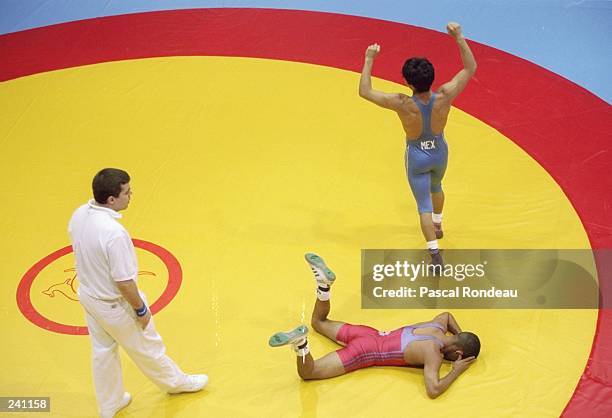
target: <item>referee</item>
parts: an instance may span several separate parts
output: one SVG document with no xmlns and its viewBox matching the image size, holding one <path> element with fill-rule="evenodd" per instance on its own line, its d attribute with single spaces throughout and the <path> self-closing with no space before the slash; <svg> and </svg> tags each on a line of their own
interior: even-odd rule
<svg viewBox="0 0 612 418">
<path fill-rule="evenodd" d="M 137 287 L 137 261 L 133 244 L 127 230 L 118 222 L 122 216 L 119 212 L 127 208 L 131 199 L 130 176 L 121 169 L 105 168 L 95 175 L 92 186 L 94 198 L 74 211 L 68 227 L 76 260 L 77 275 L 80 283 L 78 293 L 80 302 L 84 309 L 92 345 L 93 378 L 98 405 L 101 417 L 112 417 L 131 402 L 131 395 L 124 391 L 118 347 L 121 346 L 143 373 L 162 390 L 169 393 L 194 392 L 201 390 L 209 380 L 206 375 L 187 375 L 165 354 L 166 348 L 154 325 L 145 295 Z"/>
</svg>

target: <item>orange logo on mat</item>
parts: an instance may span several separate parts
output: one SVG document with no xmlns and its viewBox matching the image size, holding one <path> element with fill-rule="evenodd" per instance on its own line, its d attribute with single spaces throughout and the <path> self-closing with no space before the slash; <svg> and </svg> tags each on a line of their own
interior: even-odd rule
<svg viewBox="0 0 612 418">
<path fill-rule="evenodd" d="M 59 333 L 75 335 L 84 335 L 88 333 L 87 327 L 56 322 L 48 318 L 35 308 L 32 302 L 32 285 L 36 279 L 40 277 L 41 272 L 61 257 L 72 253 L 72 246 L 67 246 L 45 257 L 32 266 L 24 275 L 19 284 L 17 291 L 17 304 L 22 314 L 32 323 L 44 329 Z M 182 271 L 178 260 L 167 250 L 155 244 L 145 241 L 133 239 L 135 247 L 151 253 L 163 262 L 167 270 L 168 278 L 165 288 L 157 300 L 150 306 L 150 310 L 154 314 L 164 308 L 177 294 L 182 281 Z M 76 292 L 78 279 L 74 268 L 66 268 L 61 273 L 69 273 L 68 277 L 61 281 L 57 278 L 50 280 L 38 294 L 46 296 L 46 300 L 56 297 L 69 303 L 78 301 L 78 297 Z M 149 271 L 139 271 L 138 276 L 149 276 L 158 277 L 156 273 Z"/>
<path fill-rule="evenodd" d="M 76 287 L 77 276 L 75 268 L 64 269 L 64 273 L 73 272 L 73 274 L 69 278 L 62 282 L 51 285 L 48 289 L 42 291 L 43 294 L 48 296 L 52 298 L 58 295 L 62 295 L 69 300 L 78 302 L 78 296 L 76 291 L 77 285 Z M 156 276 L 156 274 L 152 272 L 146 271 L 139 271 L 137 276 L 146 275 Z"/>
<path fill-rule="evenodd" d="M 47 289 L 41 292 L 44 294 L 52 298 L 57 294 L 62 295 L 67 298 L 73 301 L 78 301 L 75 282 L 76 280 L 76 269 L 74 268 L 64 269 L 64 272 L 74 272 L 74 274 L 63 282 L 54 284 Z"/>
</svg>

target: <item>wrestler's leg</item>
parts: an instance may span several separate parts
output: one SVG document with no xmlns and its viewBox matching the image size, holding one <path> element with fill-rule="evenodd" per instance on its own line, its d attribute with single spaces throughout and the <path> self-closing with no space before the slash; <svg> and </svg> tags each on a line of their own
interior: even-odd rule
<svg viewBox="0 0 612 418">
<path fill-rule="evenodd" d="M 430 189 L 433 206 L 433 210 L 432 219 L 437 240 L 443 238 L 442 222 L 442 216 L 445 200 L 445 196 L 441 184 L 443 178 L 447 167 L 448 157 L 448 152 L 445 141 L 443 141 L 444 148 L 441 151 L 442 153 L 439 164 L 434 167 L 431 174 L 431 182 Z"/>
<path fill-rule="evenodd" d="M 431 193 L 433 205 L 433 209 L 432 220 L 434 228 L 436 239 L 440 239 L 443 238 L 442 219 L 442 214 L 444 203 L 444 191 L 439 191 L 441 192 Z"/>
<path fill-rule="evenodd" d="M 330 300 L 322 301 L 317 299 L 312 313 L 311 324 L 313 328 L 320 334 L 339 344 L 343 345 L 345 344 L 337 340 L 338 330 L 345 324 L 344 322 L 331 320 L 327 318 L 330 311 Z"/>
<path fill-rule="evenodd" d="M 428 243 L 437 240 L 436 236 L 433 222 L 432 217 L 432 212 L 427 212 L 419 213 L 420 223 L 421 230 L 425 239 Z"/>
<path fill-rule="evenodd" d="M 406 172 L 409 184 L 417 205 L 420 221 L 421 230 L 425 239 L 428 243 L 428 249 L 431 245 L 431 242 L 436 240 L 436 237 L 432 220 L 432 214 L 433 210 L 432 197 L 430 193 L 431 182 L 430 173 L 428 168 L 429 164 L 426 160 L 426 156 L 421 155 L 411 147 L 407 147 L 404 158 Z"/>
<path fill-rule="evenodd" d="M 331 286 L 335 280 L 335 275 L 327 266 L 322 258 L 315 254 L 309 253 L 304 256 L 314 274 L 317 285 L 316 299 L 311 319 L 311 325 L 317 332 L 325 336 L 335 342 L 341 344 L 337 339 L 338 330 L 345 322 L 335 321 L 328 319 L 328 315 L 330 311 L 330 300 Z"/>
<path fill-rule="evenodd" d="M 417 204 L 419 214 L 421 230 L 425 239 L 428 243 L 436 240 L 436 236 L 432 219 L 433 206 L 432 201 L 432 197 L 430 193 L 430 172 L 417 174 L 415 173 L 409 173 L 409 183 Z"/>
<path fill-rule="evenodd" d="M 445 197 L 444 193 L 442 190 L 438 192 L 432 192 L 431 195 L 433 206 L 433 212 L 436 214 L 442 214 L 444 205 Z"/>
<path fill-rule="evenodd" d="M 345 374 L 345 369 L 337 353 L 338 352 L 332 352 L 316 360 L 315 361 L 310 353 L 303 357 L 298 355 L 296 362 L 299 376 L 304 380 L 324 379 L 334 377 Z"/>
<path fill-rule="evenodd" d="M 301 378 L 305 380 L 318 379 L 323 379 L 337 376 L 345 373 L 343 365 L 337 353 L 335 352 L 330 353 L 315 361 L 310 353 L 310 349 L 307 339 L 308 327 L 301 325 L 291 331 L 275 333 L 269 340 L 269 346 L 276 347 L 287 345 L 291 345 L 297 356 L 296 364 L 298 373 Z"/>
<path fill-rule="evenodd" d="M 419 174 L 409 173 L 409 180 L 412 190 L 417 201 L 421 229 L 427 243 L 427 247 L 430 253 L 432 260 L 432 265 L 443 265 L 443 261 L 439 251 L 436 233 L 432 217 L 433 207 L 431 192 L 432 173 L 428 172 Z"/>
</svg>

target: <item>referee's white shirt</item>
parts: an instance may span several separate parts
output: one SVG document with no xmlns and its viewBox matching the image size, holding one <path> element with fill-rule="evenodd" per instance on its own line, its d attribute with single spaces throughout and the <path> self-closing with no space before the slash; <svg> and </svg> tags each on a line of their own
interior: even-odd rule
<svg viewBox="0 0 612 418">
<path fill-rule="evenodd" d="M 115 283 L 116 281 L 136 280 L 138 268 L 134 246 L 127 231 L 117 220 L 123 216 L 112 209 L 96 205 L 93 199 L 86 204 L 78 208 L 71 217 L 68 228 L 76 261 L 77 276 L 80 284 L 79 291 L 93 298 L 105 300 L 110 300 L 122 297 Z"/>
</svg>

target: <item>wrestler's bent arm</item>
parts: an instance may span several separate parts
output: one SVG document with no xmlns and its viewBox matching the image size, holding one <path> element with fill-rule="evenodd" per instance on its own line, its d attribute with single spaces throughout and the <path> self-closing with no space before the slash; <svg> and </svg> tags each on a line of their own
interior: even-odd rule
<svg viewBox="0 0 612 418">
<path fill-rule="evenodd" d="M 474 360 L 474 357 L 469 357 L 465 359 L 458 358 L 458 360 L 454 361 L 451 370 L 447 375 L 440 379 L 439 374 L 442 361 L 442 357 L 439 352 L 432 350 L 427 352 L 424 367 L 424 376 L 426 389 L 428 396 L 432 399 L 436 398 L 448 389 L 448 388 L 470 365 Z"/>
<path fill-rule="evenodd" d="M 372 88 L 371 75 L 374 60 L 380 49 L 380 45 L 374 44 L 367 47 L 365 60 L 361 75 L 359 87 L 359 95 L 363 98 L 385 108 L 393 110 L 398 110 L 402 104 L 402 95 L 397 93 L 386 93 L 375 90 Z"/>
<path fill-rule="evenodd" d="M 459 24 L 452 22 L 447 25 L 447 31 L 456 41 L 459 48 L 462 61 L 464 68 L 455 75 L 452 80 L 444 84 L 440 87 L 439 91 L 450 103 L 457 95 L 463 91 L 469 81 L 476 71 L 477 65 L 474 56 L 463 35 Z"/>
<path fill-rule="evenodd" d="M 449 332 L 456 335 L 462 332 L 461 329 L 453 315 L 449 312 L 445 312 L 435 316 L 434 320 L 442 324 L 445 328 Z"/>
</svg>

